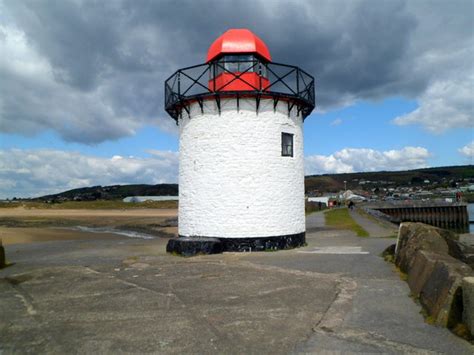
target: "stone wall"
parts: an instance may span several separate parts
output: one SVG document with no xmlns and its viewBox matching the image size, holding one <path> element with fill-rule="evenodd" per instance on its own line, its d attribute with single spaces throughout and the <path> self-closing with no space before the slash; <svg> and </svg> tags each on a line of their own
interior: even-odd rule
<svg viewBox="0 0 474 355">
<path fill-rule="evenodd" d="M 474 276 L 473 268 L 463 261 L 470 261 L 471 248 L 459 242 L 458 234 L 421 223 L 406 222 L 400 225 L 395 253 L 395 263 L 401 270 L 408 275 L 408 284 L 413 296 L 417 298 L 427 313 L 437 325 L 453 328 L 464 321 L 470 328 L 471 333 L 474 332 L 474 324 L 470 324 L 466 321 L 473 312 L 474 299 L 469 299 L 469 295 L 463 291 L 463 279 Z"/>
</svg>

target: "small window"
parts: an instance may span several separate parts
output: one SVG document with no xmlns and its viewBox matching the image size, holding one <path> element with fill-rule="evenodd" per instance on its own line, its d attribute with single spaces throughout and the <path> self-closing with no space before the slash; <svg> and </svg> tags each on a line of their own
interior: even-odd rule
<svg viewBox="0 0 474 355">
<path fill-rule="evenodd" d="M 287 133 L 283 133 L 282 131 L 282 156 L 288 156 L 293 157 L 293 134 Z"/>
</svg>

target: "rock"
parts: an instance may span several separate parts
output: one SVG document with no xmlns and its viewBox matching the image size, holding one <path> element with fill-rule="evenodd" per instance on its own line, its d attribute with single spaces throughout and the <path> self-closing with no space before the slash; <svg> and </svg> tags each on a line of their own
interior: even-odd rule
<svg viewBox="0 0 474 355">
<path fill-rule="evenodd" d="M 202 238 L 182 237 L 177 238 L 169 239 L 166 249 L 167 252 L 184 256 L 192 256 L 204 254 L 215 254 L 223 252 L 223 244 L 219 239 L 215 238 Z"/>
<path fill-rule="evenodd" d="M 427 225 L 427 224 L 406 222 L 401 224 L 399 230 L 396 249 L 395 263 L 403 272 L 408 273 L 414 262 L 415 256 L 418 250 L 422 250 L 429 251 L 441 254 L 448 254 L 449 249 L 447 243 L 440 233 L 438 228 Z"/>
<path fill-rule="evenodd" d="M 462 279 L 463 311 L 463 320 L 466 325 L 469 329 L 472 337 L 474 334 L 474 277 L 466 277 Z"/>
<path fill-rule="evenodd" d="M 2 240 L 0 238 L 0 269 L 5 267 L 6 265 L 5 252 L 4 248 L 2 244 Z"/>
<path fill-rule="evenodd" d="M 419 293 L 419 298 L 420 302 L 432 317 L 437 325 L 448 327 L 454 326 L 462 321 L 462 291 L 461 286 L 463 278 L 472 275 L 472 270 L 469 266 L 450 256 L 433 253 L 424 253 L 426 260 L 424 271 L 418 275 L 420 279 L 427 278 Z M 413 267 L 410 273 L 414 275 L 415 271 Z M 434 261 L 434 267 L 430 267 Z M 426 277 L 427 273 L 430 276 Z"/>
<path fill-rule="evenodd" d="M 458 240 L 449 238 L 445 238 L 448 245 L 449 251 L 449 255 L 467 264 L 472 268 L 474 268 L 474 247 L 466 244 Z"/>
<path fill-rule="evenodd" d="M 407 281 L 411 291 L 412 295 L 418 298 L 422 290 L 434 269 L 437 259 L 438 254 L 433 253 L 425 251 L 418 251 L 415 256 L 413 264 L 411 268 L 408 273 L 408 277 Z"/>
</svg>

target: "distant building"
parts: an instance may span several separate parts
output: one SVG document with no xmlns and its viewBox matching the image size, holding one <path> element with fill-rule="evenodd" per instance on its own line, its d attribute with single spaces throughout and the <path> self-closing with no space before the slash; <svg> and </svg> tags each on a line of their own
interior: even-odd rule
<svg viewBox="0 0 474 355">
<path fill-rule="evenodd" d="M 327 206 L 328 206 L 330 197 L 308 197 L 308 201 L 311 202 L 319 202 L 325 204 Z"/>
<path fill-rule="evenodd" d="M 125 198 L 124 197 L 123 202 L 127 202 L 138 203 L 149 201 L 178 201 L 178 196 L 129 196 Z"/>
</svg>

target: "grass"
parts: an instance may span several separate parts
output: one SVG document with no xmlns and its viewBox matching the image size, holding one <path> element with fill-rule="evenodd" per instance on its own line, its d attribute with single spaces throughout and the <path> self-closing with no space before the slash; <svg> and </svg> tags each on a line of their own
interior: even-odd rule
<svg viewBox="0 0 474 355">
<path fill-rule="evenodd" d="M 47 203 L 35 201 L 23 201 L 15 203 L 0 203 L 0 208 L 10 208 L 21 207 L 29 209 L 141 209 L 146 208 L 173 209 L 178 207 L 178 201 L 148 201 L 140 203 L 124 202 L 121 200 L 97 200 L 95 201 L 69 201 L 58 203 Z"/>
<path fill-rule="evenodd" d="M 332 227 L 350 230 L 356 233 L 360 237 L 368 237 L 369 233 L 354 221 L 350 215 L 347 208 L 338 208 L 325 212 L 325 217 L 326 225 Z"/>
</svg>

